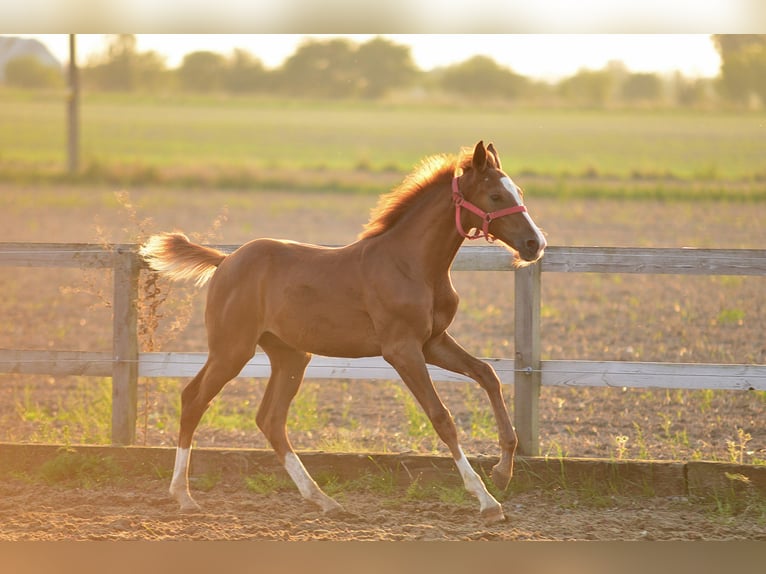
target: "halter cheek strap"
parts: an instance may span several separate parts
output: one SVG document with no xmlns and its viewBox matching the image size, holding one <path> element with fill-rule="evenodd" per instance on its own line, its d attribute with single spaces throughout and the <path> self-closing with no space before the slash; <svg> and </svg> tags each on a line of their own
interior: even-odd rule
<svg viewBox="0 0 766 574">
<path fill-rule="evenodd" d="M 466 200 L 460 191 L 458 183 L 459 176 L 454 176 L 452 182 L 452 196 L 455 207 L 455 215 L 456 227 L 459 234 L 465 238 L 470 239 L 476 239 L 484 237 L 490 242 L 494 241 L 494 237 L 489 233 L 488 226 L 495 219 L 516 213 L 527 212 L 525 205 L 519 205 L 491 212 L 486 212 L 470 202 Z M 481 231 L 476 227 L 472 233 L 467 233 L 463 228 L 461 221 L 461 209 L 465 209 L 481 218 L 483 222 Z"/>
</svg>

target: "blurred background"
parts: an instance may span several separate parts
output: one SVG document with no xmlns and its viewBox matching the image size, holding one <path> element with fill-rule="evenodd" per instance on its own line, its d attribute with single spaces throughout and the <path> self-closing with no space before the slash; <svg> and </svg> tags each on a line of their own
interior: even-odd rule
<svg viewBox="0 0 766 574">
<path fill-rule="evenodd" d="M 588 178 L 588 194 L 607 194 L 617 179 L 656 196 L 658 185 L 646 187 L 646 180 L 665 182 L 663 194 L 677 194 L 681 181 L 764 182 L 763 107 L 766 100 L 766 35 L 619 35 L 289 35 L 80 35 L 0 36 L 0 180 L 20 181 L 71 178 L 120 184 L 169 184 L 385 191 L 425 155 L 455 151 L 480 139 L 493 140 L 504 153 L 506 170 L 545 180 Z M 67 133 L 77 129 L 77 165 L 67 164 Z M 78 119 L 66 124 L 67 106 L 77 96 Z M 547 182 L 540 193 L 561 193 L 566 184 Z M 74 52 L 78 69 L 75 95 L 69 60 Z M 751 195 L 763 190 L 737 190 Z"/>
</svg>

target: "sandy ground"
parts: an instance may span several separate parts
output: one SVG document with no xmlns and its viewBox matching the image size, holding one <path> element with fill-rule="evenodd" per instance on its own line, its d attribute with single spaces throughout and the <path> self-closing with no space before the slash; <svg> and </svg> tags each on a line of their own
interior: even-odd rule
<svg viewBox="0 0 766 574">
<path fill-rule="evenodd" d="M 459 504 L 431 500 L 417 501 L 352 492 L 339 496 L 347 510 L 342 516 L 326 516 L 294 492 L 255 494 L 238 483 L 221 482 L 209 491 L 196 494 L 204 509 L 198 514 L 179 514 L 175 503 L 166 494 L 167 481 L 132 477 L 128 484 L 90 489 L 35 485 L 12 479 L 0 481 L 0 540 L 325 540 L 348 541 L 590 540 L 766 540 L 766 523 L 755 517 L 721 517 L 711 506 L 695 504 L 682 497 L 615 497 L 604 507 L 586 503 L 567 493 L 528 492 L 515 495 L 503 504 L 508 521 L 497 525 L 484 525 L 473 503 Z"/>
</svg>

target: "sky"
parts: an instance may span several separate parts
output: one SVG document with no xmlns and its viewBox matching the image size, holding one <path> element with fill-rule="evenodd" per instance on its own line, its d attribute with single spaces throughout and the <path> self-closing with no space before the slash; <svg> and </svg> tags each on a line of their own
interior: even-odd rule
<svg viewBox="0 0 766 574">
<path fill-rule="evenodd" d="M 414 62 L 422 71 L 466 60 L 475 55 L 482 54 L 522 75 L 545 80 L 555 80 L 574 74 L 582 68 L 601 69 L 611 60 L 620 60 L 633 72 L 680 72 L 689 77 L 715 77 L 719 73 L 720 59 L 708 34 L 389 34 L 382 34 L 395 43 L 410 46 Z M 302 42 L 309 38 L 319 39 L 342 36 L 361 43 L 373 38 L 372 34 L 323 35 L 280 34 L 207 34 L 199 35 L 177 34 L 137 34 L 137 47 L 139 51 L 153 50 L 165 56 L 168 67 L 178 67 L 185 54 L 202 49 L 227 55 L 235 48 L 246 49 L 270 68 L 278 67 Z M 101 34 L 79 34 L 77 38 L 78 60 L 83 64 L 89 56 L 104 52 L 108 36 Z M 68 62 L 68 36 L 64 34 L 24 35 L 40 39 L 61 62 Z"/>
</svg>

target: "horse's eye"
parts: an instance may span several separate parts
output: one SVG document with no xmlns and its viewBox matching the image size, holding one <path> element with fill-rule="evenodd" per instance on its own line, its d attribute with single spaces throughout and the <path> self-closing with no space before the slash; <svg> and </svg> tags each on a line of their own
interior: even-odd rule
<svg viewBox="0 0 766 574">
<path fill-rule="evenodd" d="M 501 194 L 497 193 L 493 193 L 495 194 L 491 194 L 490 199 L 493 201 L 500 201 L 502 198 Z"/>
</svg>

